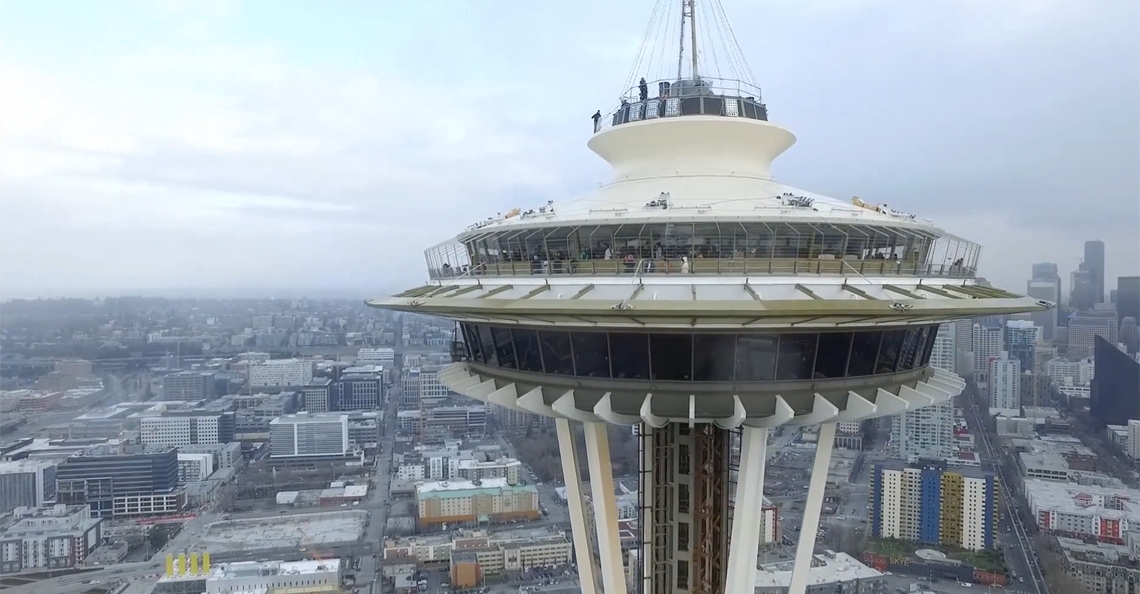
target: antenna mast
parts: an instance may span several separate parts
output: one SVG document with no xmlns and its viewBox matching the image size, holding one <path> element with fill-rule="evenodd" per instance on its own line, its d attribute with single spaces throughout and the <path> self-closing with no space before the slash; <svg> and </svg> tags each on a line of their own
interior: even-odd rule
<svg viewBox="0 0 1140 594">
<path fill-rule="evenodd" d="M 693 79 L 699 79 L 698 68 L 697 35 L 695 15 L 695 0 L 684 0 L 688 6 L 688 10 L 690 25 L 690 40 L 692 68 L 692 75 Z"/>
<path fill-rule="evenodd" d="M 689 23 L 691 61 L 691 76 L 694 80 L 699 78 L 698 67 L 697 38 L 695 16 L 695 0 L 681 0 L 681 17 L 678 65 L 678 72 L 677 79 L 681 80 L 683 76 L 683 68 L 685 45 L 685 23 L 687 19 Z"/>
</svg>

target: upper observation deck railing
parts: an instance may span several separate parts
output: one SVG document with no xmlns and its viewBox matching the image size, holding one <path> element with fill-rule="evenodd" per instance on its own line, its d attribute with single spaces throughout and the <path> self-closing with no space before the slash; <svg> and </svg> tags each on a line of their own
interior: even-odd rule
<svg viewBox="0 0 1140 594">
<path fill-rule="evenodd" d="M 584 276 L 635 275 L 641 276 L 674 275 L 795 275 L 799 274 L 889 276 L 973 278 L 977 270 L 963 264 L 951 263 L 936 265 L 893 259 L 865 259 L 861 260 L 831 259 L 759 258 L 742 257 L 738 258 L 694 258 L 686 261 L 679 258 L 604 259 L 598 260 L 550 260 L 483 262 L 469 267 L 455 268 L 450 267 L 428 270 L 432 279 L 467 277 L 572 275 Z"/>
<path fill-rule="evenodd" d="M 708 77 L 702 77 L 698 79 L 660 80 L 633 87 L 621 97 L 619 106 L 598 122 L 596 131 L 622 124 L 644 120 L 696 115 L 705 115 L 729 117 L 740 117 L 766 121 L 768 117 L 766 106 L 762 101 L 760 88 L 743 81 Z"/>
</svg>

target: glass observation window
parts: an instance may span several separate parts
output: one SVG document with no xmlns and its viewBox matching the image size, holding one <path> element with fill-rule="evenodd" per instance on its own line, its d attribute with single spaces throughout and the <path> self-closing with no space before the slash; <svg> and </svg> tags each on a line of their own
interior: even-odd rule
<svg viewBox="0 0 1140 594">
<path fill-rule="evenodd" d="M 775 361 L 778 344 L 778 334 L 750 334 L 737 336 L 736 365 L 736 380 L 741 381 L 771 381 L 775 379 Z"/>
<path fill-rule="evenodd" d="M 929 325 L 880 331 L 808 332 L 771 333 L 669 332 L 661 333 L 535 330 L 463 323 L 460 330 L 467 343 L 467 353 L 471 361 L 508 369 L 578 377 L 679 382 L 754 382 L 822 380 L 906 372 L 927 366 L 939 326 Z"/>
<path fill-rule="evenodd" d="M 609 337 L 613 376 L 617 379 L 650 379 L 648 334 L 642 333 L 611 333 Z"/>
<path fill-rule="evenodd" d="M 565 375 L 574 375 L 573 356 L 569 332 L 561 331 L 539 331 L 541 351 L 546 373 Z"/>
</svg>

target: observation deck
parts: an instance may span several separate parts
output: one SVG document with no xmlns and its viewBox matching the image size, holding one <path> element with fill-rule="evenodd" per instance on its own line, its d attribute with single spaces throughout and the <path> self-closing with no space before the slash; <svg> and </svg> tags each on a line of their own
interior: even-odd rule
<svg viewBox="0 0 1140 594">
<path fill-rule="evenodd" d="M 600 122 L 596 133 L 606 128 L 646 120 L 699 115 L 749 119 L 767 121 L 768 117 L 767 106 L 761 101 L 761 88 L 743 81 L 710 77 L 699 78 L 647 81 L 644 94 L 640 85 L 630 88 L 620 97 L 621 104 Z"/>
</svg>

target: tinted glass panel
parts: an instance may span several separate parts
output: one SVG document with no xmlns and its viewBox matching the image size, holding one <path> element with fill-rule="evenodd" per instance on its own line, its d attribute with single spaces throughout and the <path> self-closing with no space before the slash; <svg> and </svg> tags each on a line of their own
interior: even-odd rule
<svg viewBox="0 0 1140 594">
<path fill-rule="evenodd" d="M 483 358 L 483 362 L 489 365 L 498 365 L 498 359 L 495 353 L 495 345 L 494 338 L 491 332 L 491 326 L 479 325 L 478 330 L 480 347 Z"/>
<path fill-rule="evenodd" d="M 811 379 L 814 364 L 818 334 L 785 334 L 780 337 L 778 361 L 776 379 L 781 381 L 788 380 L 800 380 Z"/>
<path fill-rule="evenodd" d="M 503 328 L 492 328 L 495 342 L 495 348 L 500 367 L 511 369 L 517 368 L 511 330 Z"/>
<path fill-rule="evenodd" d="M 876 366 L 876 374 L 894 373 L 898 362 L 901 347 L 906 335 L 907 330 L 892 330 L 884 332 L 883 342 L 879 352 L 878 362 Z"/>
<path fill-rule="evenodd" d="M 926 336 L 928 329 L 926 326 L 908 329 L 906 338 L 904 340 L 899 363 L 898 370 L 902 371 L 914 369 L 920 362 L 925 346 Z"/>
<path fill-rule="evenodd" d="M 848 365 L 847 376 L 861 376 L 872 375 L 875 369 L 882 332 L 857 332 L 853 338 L 851 354 Z"/>
<path fill-rule="evenodd" d="M 609 346 L 606 333 L 588 332 L 575 332 L 571 334 L 577 376 L 609 378 L 610 374 Z"/>
<path fill-rule="evenodd" d="M 814 378 L 818 379 L 839 378 L 844 377 L 847 365 L 853 333 L 824 333 L 819 335 L 819 341 L 816 356 Z"/>
<path fill-rule="evenodd" d="M 543 370 L 539 341 L 536 330 L 518 329 L 513 329 L 514 344 L 518 367 L 522 371 L 542 372 Z"/>
<path fill-rule="evenodd" d="M 736 381 L 772 381 L 775 376 L 775 360 L 778 338 L 775 334 L 738 335 L 736 354 Z"/>
<path fill-rule="evenodd" d="M 652 368 L 651 379 L 657 380 L 690 381 L 692 377 L 692 334 L 651 334 L 649 338 Z"/>
<path fill-rule="evenodd" d="M 698 381 L 732 381 L 734 376 L 735 358 L 735 346 L 736 336 L 729 334 L 696 334 L 694 338 L 693 359 L 693 380 Z"/>
<path fill-rule="evenodd" d="M 463 323 L 461 326 L 463 337 L 468 354 L 468 358 L 473 361 L 481 361 L 481 351 L 478 340 L 478 332 L 475 326 L 471 324 Z"/>
<path fill-rule="evenodd" d="M 612 371 L 612 377 L 623 379 L 649 379 L 649 364 L 648 335 L 643 333 L 612 333 L 609 335 Z"/>
<path fill-rule="evenodd" d="M 549 331 L 539 331 L 539 335 L 541 346 L 541 351 L 546 373 L 568 375 L 573 375 L 574 371 L 569 332 Z"/>
<path fill-rule="evenodd" d="M 929 334 L 921 360 L 919 364 L 920 367 L 928 365 L 932 354 L 936 337 L 940 327 L 939 325 L 931 325 Z"/>
</svg>

